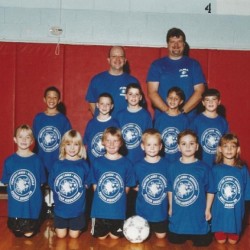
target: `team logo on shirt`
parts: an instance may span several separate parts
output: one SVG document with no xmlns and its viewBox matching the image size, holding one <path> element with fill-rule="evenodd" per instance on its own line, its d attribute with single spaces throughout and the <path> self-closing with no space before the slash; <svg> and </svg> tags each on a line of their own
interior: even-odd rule
<svg viewBox="0 0 250 250">
<path fill-rule="evenodd" d="M 220 181 L 218 185 L 218 192 L 217 194 L 220 201 L 224 206 L 226 208 L 234 208 L 235 204 L 240 200 L 241 196 L 241 190 L 239 181 L 234 177 L 232 176 L 224 176 Z"/>
<path fill-rule="evenodd" d="M 122 86 L 119 88 L 120 94 L 120 96 L 125 96 L 126 94 L 126 86 Z"/>
<path fill-rule="evenodd" d="M 188 77 L 188 75 L 189 69 L 185 68 L 181 68 L 183 69 L 179 69 L 180 77 L 181 78 Z"/>
<path fill-rule="evenodd" d="M 178 151 L 178 147 L 177 140 L 178 135 L 180 132 L 177 128 L 173 127 L 168 127 L 170 128 L 166 128 L 162 133 L 162 138 L 164 145 L 164 149 L 165 153 L 169 154 L 173 154 L 177 152 Z"/>
<path fill-rule="evenodd" d="M 82 181 L 80 177 L 75 173 L 71 172 L 65 172 L 57 176 L 54 182 L 54 189 L 57 194 L 60 201 L 66 204 L 70 204 L 73 203 L 79 199 L 83 194 L 83 190 Z"/>
<path fill-rule="evenodd" d="M 100 132 L 96 134 L 92 140 L 91 145 L 91 152 L 95 157 L 99 157 L 105 154 L 105 148 L 102 144 L 102 140 L 103 132 Z"/>
<path fill-rule="evenodd" d="M 105 202 L 108 203 L 114 203 L 118 201 L 121 197 L 123 195 L 124 189 L 124 185 L 123 181 L 121 177 L 118 173 L 112 172 L 105 172 L 101 177 L 98 183 L 97 191 L 100 198 L 101 199 Z"/>
<path fill-rule="evenodd" d="M 132 123 L 129 123 L 125 125 L 122 127 L 123 140 L 124 138 L 126 145 L 128 149 L 132 149 L 138 147 L 141 141 L 142 131 L 140 127 L 136 124 Z"/>
<path fill-rule="evenodd" d="M 209 128 L 204 131 L 201 137 L 201 141 L 202 147 L 205 152 L 209 154 L 214 154 L 216 153 L 216 149 L 219 141 L 222 135 L 221 134 L 219 130 L 215 128 Z"/>
<path fill-rule="evenodd" d="M 199 194 L 199 188 L 197 180 L 191 175 L 187 174 L 182 174 L 178 176 L 177 176 L 174 182 L 174 190 L 175 194 L 174 198 L 176 203 L 181 206 L 186 207 L 184 206 L 189 206 L 194 203 L 197 199 Z"/>
<path fill-rule="evenodd" d="M 51 126 L 47 126 L 43 128 L 42 128 L 39 133 L 38 136 L 38 142 L 43 151 L 48 152 L 52 152 L 56 150 L 59 146 L 61 139 L 61 135 L 59 131 L 56 127 Z"/>
<path fill-rule="evenodd" d="M 167 190 L 167 181 L 165 177 L 161 174 L 157 173 L 154 173 L 149 175 L 144 178 L 141 187 L 142 185 L 142 194 L 146 202 L 152 205 L 159 205 L 165 199 Z"/>
<path fill-rule="evenodd" d="M 36 186 L 36 180 L 32 172 L 28 170 L 24 169 L 20 169 L 22 170 L 15 171 L 10 178 L 9 184 L 11 196 L 16 200 L 20 202 L 24 202 L 30 199 L 30 198 L 33 194 L 35 192 Z"/>
</svg>

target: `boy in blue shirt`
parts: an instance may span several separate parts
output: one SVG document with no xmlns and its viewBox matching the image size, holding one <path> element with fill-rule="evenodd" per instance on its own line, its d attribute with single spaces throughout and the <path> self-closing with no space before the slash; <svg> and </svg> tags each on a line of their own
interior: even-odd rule
<svg viewBox="0 0 250 250">
<path fill-rule="evenodd" d="M 71 129 L 71 125 L 67 117 L 57 109 L 61 101 L 60 99 L 61 95 L 59 90 L 56 87 L 52 86 L 46 89 L 44 93 L 44 102 L 46 106 L 46 110 L 37 114 L 33 121 L 33 128 L 34 136 L 36 140 L 36 147 L 38 155 L 41 158 L 46 169 L 48 175 L 55 161 L 57 161 L 59 157 L 59 147 L 62 137 L 67 131 Z M 53 205 L 53 194 L 49 189 L 45 189 L 45 201 L 48 208 L 47 212 L 48 216 L 52 215 Z"/>
<path fill-rule="evenodd" d="M 118 127 L 118 124 L 116 120 L 112 118 L 111 113 L 113 109 L 114 105 L 112 96 L 106 92 L 101 94 L 100 95 L 96 104 L 96 109 L 98 110 L 98 114 L 89 121 L 85 130 L 85 133 L 83 138 L 83 142 L 87 149 L 87 157 L 90 164 L 91 166 L 95 158 L 105 155 L 105 149 L 103 145 L 102 144 L 102 136 L 105 129 L 112 126 L 114 127 Z"/>
<path fill-rule="evenodd" d="M 208 222 L 211 218 L 211 208 L 215 191 L 211 170 L 204 162 L 198 160 L 195 156 L 199 146 L 197 136 L 192 130 L 185 130 L 178 135 L 178 146 L 181 153 L 181 158 L 170 166 L 169 190 L 168 194 L 169 200 L 169 229 L 168 240 L 172 243 L 181 244 L 190 239 L 195 246 L 207 246 L 211 243 L 212 239 L 210 232 L 210 227 Z"/>
<path fill-rule="evenodd" d="M 152 127 L 152 119 L 150 113 L 145 109 L 141 105 L 143 97 L 143 93 L 141 87 L 136 83 L 132 83 L 127 86 L 125 98 L 127 99 L 128 106 L 119 112 L 118 113 L 116 118 L 122 131 L 123 137 L 128 151 L 126 157 L 134 163 L 143 158 L 144 153 L 140 146 L 141 142 L 142 133 L 147 129 Z"/>
<path fill-rule="evenodd" d="M 162 146 L 161 134 L 155 129 L 150 128 L 152 129 L 148 129 L 143 133 L 141 146 L 145 153 L 145 157 L 140 161 L 135 164 L 135 170 L 137 183 L 138 185 L 136 189 L 138 192 L 136 202 L 136 214 L 144 218 L 149 222 L 151 231 L 155 232 L 156 238 L 163 238 L 166 236 L 167 226 L 167 220 L 168 216 L 167 211 L 168 203 L 167 199 L 168 183 L 168 167 L 169 163 L 165 158 L 161 158 L 159 154 L 161 150 Z"/>
<path fill-rule="evenodd" d="M 180 157 L 180 153 L 178 150 L 177 137 L 179 133 L 189 127 L 189 121 L 186 114 L 182 113 L 181 108 L 184 104 L 185 99 L 185 95 L 183 91 L 178 87 L 173 87 L 169 89 L 166 100 L 166 102 L 169 108 L 166 112 L 163 112 L 159 114 L 155 121 L 154 128 L 156 128 L 161 134 L 164 146 L 165 157 L 171 162 L 175 161 Z"/>
<path fill-rule="evenodd" d="M 106 150 L 105 155 L 98 158 L 93 162 L 91 170 L 91 180 L 94 190 L 94 194 L 91 212 L 92 222 L 92 227 L 91 232 L 93 236 L 103 240 L 109 236 L 113 239 L 117 239 L 123 235 L 122 231 L 124 220 L 126 217 L 126 195 L 131 187 L 135 186 L 135 178 L 132 163 L 127 158 L 122 156 L 119 152 L 123 144 L 122 132 L 117 128 L 113 127 L 109 127 L 103 132 L 102 142 Z"/>
<path fill-rule="evenodd" d="M 216 89 L 207 89 L 202 96 L 202 103 L 205 109 L 203 113 L 199 114 L 193 121 L 191 124 L 191 128 L 197 135 L 199 139 L 199 143 L 202 148 L 202 160 L 210 166 L 212 166 L 214 162 L 216 153 L 217 146 L 220 139 L 224 134 L 228 132 L 229 128 L 226 119 L 218 113 L 218 109 L 221 102 L 220 97 L 220 92 Z"/>
</svg>

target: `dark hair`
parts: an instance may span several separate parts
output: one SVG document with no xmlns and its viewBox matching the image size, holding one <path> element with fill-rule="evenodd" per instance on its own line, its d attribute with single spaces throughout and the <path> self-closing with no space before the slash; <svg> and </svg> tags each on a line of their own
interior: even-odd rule
<svg viewBox="0 0 250 250">
<path fill-rule="evenodd" d="M 129 89 L 133 88 L 138 89 L 141 95 L 143 95 L 143 92 L 141 86 L 137 83 L 131 83 L 127 85 L 126 90 L 126 94 L 127 94 Z"/>
<path fill-rule="evenodd" d="M 182 99 L 184 103 L 185 99 L 185 95 L 182 89 L 178 87 L 173 87 L 169 89 L 167 95 L 168 97 L 170 93 L 175 92 L 178 97 L 180 97 L 181 101 Z"/>
<path fill-rule="evenodd" d="M 177 139 L 177 143 L 180 144 L 180 142 L 181 138 L 187 135 L 190 135 L 194 137 L 196 142 L 198 143 L 198 138 L 197 134 L 193 131 L 189 129 L 187 129 L 179 133 Z"/>
<path fill-rule="evenodd" d="M 109 98 L 110 98 L 111 102 L 111 104 L 114 104 L 113 98 L 109 93 L 105 92 L 103 94 L 102 92 L 99 96 L 97 101 L 99 102 L 100 98 L 104 97 Z"/>
<path fill-rule="evenodd" d="M 61 99 L 61 94 L 59 90 L 59 89 L 54 86 L 51 86 L 47 88 L 46 89 L 44 92 L 44 97 L 46 97 L 48 92 L 51 91 L 53 91 L 57 93 L 59 99 Z"/>
<path fill-rule="evenodd" d="M 177 28 L 172 28 L 168 30 L 166 38 L 167 43 L 168 43 L 171 37 L 175 37 L 180 38 L 178 37 L 183 37 L 184 44 L 186 42 L 186 38 L 185 34 L 181 29 Z"/>
<path fill-rule="evenodd" d="M 206 99 L 204 98 L 210 96 L 216 96 L 219 100 L 220 98 L 220 93 L 217 89 L 211 88 L 207 89 L 206 89 L 202 95 L 202 100 Z"/>
</svg>

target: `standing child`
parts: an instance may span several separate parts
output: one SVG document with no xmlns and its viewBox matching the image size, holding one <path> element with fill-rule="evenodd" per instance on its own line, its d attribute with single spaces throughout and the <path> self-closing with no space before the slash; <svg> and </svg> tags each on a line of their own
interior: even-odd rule
<svg viewBox="0 0 250 250">
<path fill-rule="evenodd" d="M 40 220 L 39 219 L 42 206 L 42 196 L 41 185 L 46 182 L 45 170 L 39 157 L 30 150 L 30 148 L 34 141 L 32 130 L 28 125 L 22 125 L 16 128 L 14 135 L 14 141 L 17 145 L 17 149 L 16 153 L 10 156 L 5 160 L 3 172 L 2 183 L 7 184 L 8 196 L 8 228 L 18 237 L 24 236 L 27 237 L 31 237 L 37 233 L 39 229 Z"/>
<path fill-rule="evenodd" d="M 202 148 L 202 160 L 210 166 L 212 166 L 214 163 L 216 153 L 216 149 L 221 136 L 228 132 L 229 128 L 226 119 L 222 116 L 218 114 L 218 108 L 221 102 L 220 97 L 220 92 L 216 89 L 207 89 L 202 96 L 202 103 L 205 109 L 205 111 L 196 117 L 192 123 L 191 127 L 198 136 L 199 138 L 199 142 Z"/>
<path fill-rule="evenodd" d="M 138 193 L 136 201 L 136 214 L 143 217 L 148 221 L 150 225 L 151 231 L 155 232 L 157 238 L 163 238 L 166 236 L 167 226 L 167 216 L 168 218 L 167 210 L 168 204 L 167 200 L 168 182 L 168 162 L 165 158 L 161 158 L 159 154 L 162 146 L 161 134 L 155 129 L 147 129 L 142 136 L 142 141 L 141 146 L 144 151 L 146 155 L 145 158 L 135 164 L 135 170 L 137 183 L 138 185 L 136 189 Z"/>
<path fill-rule="evenodd" d="M 59 156 L 59 147 L 62 137 L 64 133 L 71 129 L 71 125 L 69 121 L 66 116 L 58 111 L 58 106 L 60 102 L 60 91 L 56 87 L 52 86 L 47 88 L 44 93 L 44 102 L 46 105 L 46 110 L 36 115 L 33 122 L 33 128 L 38 154 L 41 158 L 46 168 L 48 175 L 55 161 L 57 161 Z M 45 201 L 50 209 L 51 208 L 53 203 L 53 198 L 52 194 L 49 190 L 45 190 Z M 50 212 L 49 208 L 48 212 Z"/>
<path fill-rule="evenodd" d="M 122 236 L 123 223 L 126 215 L 126 194 L 131 186 L 135 186 L 135 178 L 132 163 L 127 158 L 122 156 L 119 151 L 123 144 L 122 134 L 120 130 L 114 127 L 109 127 L 103 132 L 102 142 L 106 150 L 106 154 L 103 156 L 96 159 L 93 163 L 91 170 L 93 187 L 94 189 L 94 195 L 91 212 L 92 222 L 92 227 L 91 232 L 93 236 L 104 240 L 108 235 L 113 239 L 117 239 Z"/>
<path fill-rule="evenodd" d="M 211 170 L 205 163 L 196 159 L 195 154 L 198 149 L 198 139 L 196 134 L 190 130 L 185 130 L 178 135 L 178 146 L 181 153 L 181 158 L 171 165 L 169 172 L 170 172 L 169 185 L 170 192 L 168 193 L 169 197 L 169 231 L 168 238 L 171 243 L 183 244 L 188 239 L 192 240 L 195 246 L 207 246 L 211 243 L 212 239 L 210 232 L 210 227 L 208 222 L 211 218 L 211 213 L 210 211 L 214 196 L 214 188 Z"/>
<path fill-rule="evenodd" d="M 78 238 L 85 225 L 85 198 L 86 188 L 88 185 L 88 176 L 89 168 L 87 162 L 83 159 L 86 159 L 86 152 L 82 142 L 81 134 L 75 130 L 70 130 L 63 135 L 60 147 L 60 154 L 59 159 L 53 166 L 49 175 L 49 183 L 50 187 L 53 191 L 55 203 L 54 214 L 55 212 L 54 222 L 56 235 L 60 238 L 64 238 L 67 234 L 68 229 L 69 231 L 69 236 L 73 238 Z"/>
<path fill-rule="evenodd" d="M 218 188 L 212 208 L 212 213 L 213 217 L 212 222 L 212 232 L 214 232 L 215 238 L 219 243 L 225 243 L 227 239 L 230 244 L 235 244 L 238 242 L 242 227 L 242 223 L 245 210 L 245 200 L 250 200 L 250 182 L 248 169 L 245 164 L 240 158 L 240 148 L 239 141 L 236 135 L 232 134 L 226 134 L 221 137 L 217 150 L 216 164 L 213 168 L 213 172 L 215 180 L 215 186 Z"/>
<path fill-rule="evenodd" d="M 178 150 L 177 137 L 180 132 L 188 128 L 189 124 L 189 121 L 185 113 L 180 110 L 183 105 L 185 100 L 185 96 L 183 91 L 178 87 L 171 87 L 168 92 L 166 101 L 169 108 L 167 111 L 158 115 L 155 121 L 154 128 L 156 128 L 161 134 L 164 146 L 165 157 L 171 162 L 178 160 L 180 156 L 180 152 Z"/>
<path fill-rule="evenodd" d="M 107 93 L 101 93 L 96 104 L 96 108 L 98 112 L 97 116 L 93 118 L 88 122 L 83 139 L 84 144 L 87 148 L 87 152 L 88 160 L 92 166 L 92 164 L 95 158 L 102 156 L 105 154 L 105 149 L 103 145 L 102 144 L 102 136 L 105 129 L 112 126 L 117 127 L 118 127 L 118 125 L 117 121 L 112 118 L 111 113 L 112 110 L 114 106 L 113 99 L 111 95 Z"/>
<path fill-rule="evenodd" d="M 124 142 L 125 140 L 126 147 L 128 151 L 126 156 L 134 163 L 144 157 L 144 153 L 140 145 L 141 141 L 142 133 L 147 129 L 152 127 L 152 119 L 148 111 L 140 106 L 143 98 L 143 93 L 141 87 L 136 83 L 132 83 L 127 86 L 125 98 L 126 98 L 128 105 L 125 109 L 121 110 L 117 115 L 117 120 L 122 131 Z"/>
</svg>

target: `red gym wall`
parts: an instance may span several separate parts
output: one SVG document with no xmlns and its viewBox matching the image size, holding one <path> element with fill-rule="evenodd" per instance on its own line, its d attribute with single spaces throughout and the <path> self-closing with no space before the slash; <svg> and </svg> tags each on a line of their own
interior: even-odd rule
<svg viewBox="0 0 250 250">
<path fill-rule="evenodd" d="M 0 177 L 2 173 L 3 162 L 6 157 L 14 152 L 13 131 L 16 126 L 25 123 L 32 125 L 32 121 L 34 116 L 45 109 L 43 101 L 43 93 L 46 87 L 53 85 L 57 86 L 62 92 L 62 100 L 66 107 L 68 116 L 74 128 L 78 130 L 83 134 L 87 122 L 91 117 L 88 109 L 88 105 L 85 101 L 85 96 L 89 82 L 92 76 L 108 68 L 107 61 L 107 52 L 110 47 L 104 46 L 66 45 L 60 45 L 60 55 L 55 55 L 56 44 L 6 43 L 0 43 L 0 44 L 0 84 L 1 88 L 0 93 L 0 100 L 1 104 L 0 115 L 1 119 L 0 128 L 1 133 L 0 146 Z M 241 141 L 242 155 L 246 160 L 250 160 L 248 153 L 250 149 L 250 137 L 248 133 L 250 117 L 249 106 L 249 94 L 250 51 L 209 50 L 203 49 L 204 50 L 191 49 L 190 56 L 200 61 L 209 86 L 220 89 L 222 97 L 222 103 L 226 107 L 227 115 L 231 131 L 237 133 Z M 126 53 L 131 71 L 131 74 L 138 78 L 146 95 L 146 75 L 150 64 L 153 60 L 166 55 L 166 48 L 160 48 L 125 47 Z"/>
</svg>

